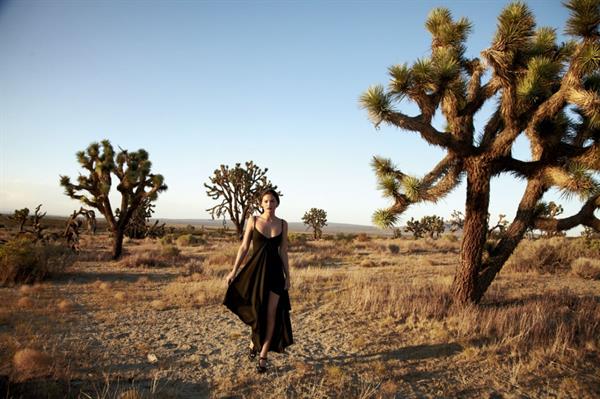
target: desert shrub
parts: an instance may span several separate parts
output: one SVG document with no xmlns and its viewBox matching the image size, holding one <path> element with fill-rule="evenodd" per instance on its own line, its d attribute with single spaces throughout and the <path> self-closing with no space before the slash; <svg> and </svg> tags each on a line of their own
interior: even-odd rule
<svg viewBox="0 0 600 399">
<path fill-rule="evenodd" d="M 370 241 L 371 237 L 369 237 L 366 233 L 362 232 L 356 235 L 356 240 L 360 242 Z"/>
<path fill-rule="evenodd" d="M 185 234 L 180 236 L 179 236 L 176 241 L 178 246 L 193 246 L 206 244 L 206 240 L 202 238 L 192 234 Z"/>
<path fill-rule="evenodd" d="M 394 254 L 398 254 L 400 252 L 400 248 L 399 245 L 393 244 L 388 244 L 388 246 L 387 247 L 390 252 L 390 253 Z"/>
<path fill-rule="evenodd" d="M 298 233 L 289 233 L 288 236 L 289 241 L 290 245 L 302 245 L 306 243 L 307 241 L 307 236 L 306 234 Z"/>
<path fill-rule="evenodd" d="M 567 290 L 561 290 L 554 293 L 550 293 L 512 305 L 490 304 L 474 309 L 457 310 L 455 322 L 460 337 L 483 338 L 512 350 L 524 353 L 536 349 L 541 349 L 548 353 L 562 353 L 566 350 L 585 353 L 591 350 L 598 350 L 600 343 L 597 330 L 600 320 L 600 301 L 592 296 L 580 296 Z"/>
<path fill-rule="evenodd" d="M 365 268 L 376 267 L 380 264 L 372 259 L 363 259 L 360 264 L 360 266 Z"/>
<path fill-rule="evenodd" d="M 317 253 L 300 254 L 298 255 L 294 254 L 290 255 L 289 260 L 290 267 L 300 269 L 310 267 L 324 267 L 334 265 L 337 260 L 326 253 L 322 252 L 315 252 Z"/>
<path fill-rule="evenodd" d="M 448 234 L 444 234 L 443 238 L 448 241 L 451 242 L 456 242 L 460 239 L 457 236 L 451 233 L 446 233 Z"/>
<path fill-rule="evenodd" d="M 173 245 L 163 245 L 160 252 L 162 256 L 166 257 L 175 258 L 179 256 L 181 252 L 177 246 Z"/>
<path fill-rule="evenodd" d="M 189 276 L 196 274 L 203 274 L 204 272 L 203 262 L 203 258 L 193 258 L 195 259 L 190 259 L 184 266 L 185 270 L 186 270 L 185 274 Z"/>
<path fill-rule="evenodd" d="M 175 243 L 174 242 L 175 238 L 173 234 L 168 234 L 166 235 L 160 239 L 160 243 L 163 245 L 167 245 Z"/>
<path fill-rule="evenodd" d="M 571 262 L 580 257 L 597 257 L 597 252 L 594 256 L 594 247 L 585 245 L 585 240 L 579 239 L 571 239 L 564 237 L 553 237 L 549 239 L 537 240 L 523 240 L 509 259 L 506 266 L 509 270 L 521 272 L 555 273 L 561 271 L 569 271 Z"/>
<path fill-rule="evenodd" d="M 571 272 L 576 275 L 585 279 L 589 279 L 596 280 L 600 279 L 600 260 L 596 259 L 580 257 L 574 260 L 571 264 Z"/>
<path fill-rule="evenodd" d="M 75 257 L 67 246 L 55 243 L 37 243 L 25 238 L 16 238 L 8 241 L 0 247 L 0 285 L 11 285 L 17 283 L 32 283 L 37 281 L 41 281 L 63 270 L 75 261 Z"/>
<path fill-rule="evenodd" d="M 165 267 L 169 266 L 171 258 L 164 256 L 160 250 L 152 250 L 129 255 L 124 257 L 119 261 L 119 265 L 132 268 L 139 267 Z"/>
<path fill-rule="evenodd" d="M 342 232 L 340 232 L 336 234 L 334 239 L 337 241 L 342 241 L 349 242 L 355 239 L 357 236 L 356 234 L 348 233 L 346 234 Z"/>
</svg>

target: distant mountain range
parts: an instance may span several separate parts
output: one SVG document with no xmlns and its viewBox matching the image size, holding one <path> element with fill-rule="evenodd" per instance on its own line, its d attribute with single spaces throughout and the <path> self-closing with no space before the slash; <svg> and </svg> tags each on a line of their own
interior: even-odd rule
<svg viewBox="0 0 600 399">
<path fill-rule="evenodd" d="M 328 225 L 323 228 L 323 233 L 333 233 L 333 234 L 341 232 L 346 233 L 361 233 L 386 235 L 390 233 L 372 226 L 341 223 L 328 223 Z M 190 225 L 194 226 L 219 227 L 223 226 L 223 220 L 201 219 L 172 219 L 158 218 L 159 222 L 163 222 L 168 225 L 179 226 L 185 226 Z M 310 232 L 311 230 L 306 228 L 307 226 L 299 222 L 288 222 L 288 227 L 290 232 Z M 233 223 L 228 220 L 226 224 L 228 228 L 233 229 L 234 227 Z"/>
<path fill-rule="evenodd" d="M 323 233 L 335 234 L 338 233 L 366 233 L 372 235 L 389 235 L 392 233 L 371 226 L 341 223 L 329 223 L 323 229 Z M 223 220 L 201 219 L 184 219 L 152 218 L 151 221 L 158 220 L 162 223 L 166 223 L 168 226 L 183 227 L 190 225 L 197 227 L 204 225 L 206 227 L 215 228 L 223 226 Z M 300 222 L 288 222 L 289 232 L 313 232 L 307 226 Z M 44 220 L 65 220 L 68 216 L 50 215 L 46 215 Z M 11 214 L 3 211 L 0 215 L 0 220 L 8 217 Z M 226 226 L 230 229 L 234 229 L 233 223 L 228 220 Z M 96 212 L 98 221 L 104 221 L 104 218 Z"/>
</svg>

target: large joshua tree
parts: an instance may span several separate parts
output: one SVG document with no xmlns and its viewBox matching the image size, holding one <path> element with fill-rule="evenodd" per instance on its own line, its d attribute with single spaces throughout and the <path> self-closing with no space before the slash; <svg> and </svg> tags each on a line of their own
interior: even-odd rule
<svg viewBox="0 0 600 399">
<path fill-rule="evenodd" d="M 453 297 L 458 304 L 478 303 L 529 227 L 550 231 L 560 231 L 583 225 L 600 230 L 600 220 L 593 214 L 600 206 L 600 191 L 595 176 L 600 168 L 600 44 L 599 40 L 600 0 L 571 0 L 564 4 L 570 11 L 565 32 L 575 39 L 558 45 L 555 30 L 547 27 L 537 27 L 531 12 L 523 2 L 510 3 L 499 15 L 496 33 L 489 48 L 481 52 L 481 58 L 466 59 L 464 44 L 472 26 L 465 17 L 455 21 L 447 8 L 434 9 L 427 18 L 426 27 L 432 36 L 430 57 L 418 60 L 412 65 L 395 65 L 389 68 L 391 80 L 387 89 L 380 85 L 372 86 L 359 99 L 375 126 L 385 123 L 417 133 L 430 144 L 445 149 L 448 153 L 431 171 L 421 178 L 410 176 L 397 169 L 389 159 L 374 157 L 372 163 L 384 194 L 394 199 L 393 206 L 374 212 L 374 223 L 390 227 L 411 204 L 423 201 L 435 202 L 446 195 L 466 176 L 466 199 L 464 229 L 460 258 L 453 284 Z M 487 221 L 491 178 L 506 173 L 526 180 L 527 184 L 514 218 L 498 240 L 487 251 L 485 245 L 488 233 Z M 576 214 L 561 219 L 536 215 L 536 206 L 551 187 L 556 187 L 565 193 L 579 195 L 584 204 Z M 512 158 L 511 150 L 517 138 L 524 133 L 530 143 L 531 159 L 525 161 Z M 475 131 L 474 116 L 487 100 L 494 102 L 496 107 L 481 131 Z M 396 109 L 395 103 L 404 100 L 415 102 L 421 111 L 418 115 L 410 116 Z M 432 126 L 432 118 L 439 108 L 446 121 L 446 127 L 441 131 Z"/>
<path fill-rule="evenodd" d="M 65 194 L 72 198 L 77 199 L 86 205 L 97 209 L 105 218 L 113 236 L 113 248 L 112 255 L 113 259 L 118 259 L 122 252 L 122 245 L 125 231 L 130 220 L 135 211 L 147 200 L 155 200 L 159 193 L 167 189 L 162 175 L 150 173 L 151 163 L 145 150 L 141 149 L 135 152 L 129 152 L 123 149 L 116 155 L 109 140 L 103 140 L 101 144 L 93 143 L 88 146 L 87 150 L 77 152 L 77 158 L 86 175 L 80 175 L 77 180 L 77 184 L 73 184 L 68 176 L 60 176 L 60 183 L 65 189 Z M 112 185 L 112 174 L 118 179 L 117 190 L 121 195 L 121 204 L 119 209 L 113 211 L 113 207 L 109 199 L 109 195 Z"/>
<path fill-rule="evenodd" d="M 262 191 L 268 188 L 275 189 L 280 196 L 283 195 L 277 190 L 277 186 L 272 185 L 265 175 L 269 168 L 262 169 L 251 161 L 247 161 L 244 168 L 238 163 L 232 168 L 226 165 L 220 165 L 219 169 L 215 170 L 213 176 L 209 176 L 210 184 L 203 183 L 207 190 L 207 195 L 214 200 L 222 199 L 219 204 L 207 209 L 213 219 L 228 215 L 230 219 L 235 225 L 239 240 L 243 238 L 244 225 L 246 220 L 252 213 L 260 208 L 260 200 L 258 197 Z"/>
</svg>

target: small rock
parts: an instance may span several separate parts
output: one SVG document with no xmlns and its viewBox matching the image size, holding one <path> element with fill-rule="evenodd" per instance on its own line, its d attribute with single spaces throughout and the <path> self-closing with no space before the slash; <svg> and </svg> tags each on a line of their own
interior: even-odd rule
<svg viewBox="0 0 600 399">
<path fill-rule="evenodd" d="M 150 363 L 154 363 L 158 361 L 157 356 L 153 354 L 149 354 L 148 353 L 147 358 Z"/>
</svg>

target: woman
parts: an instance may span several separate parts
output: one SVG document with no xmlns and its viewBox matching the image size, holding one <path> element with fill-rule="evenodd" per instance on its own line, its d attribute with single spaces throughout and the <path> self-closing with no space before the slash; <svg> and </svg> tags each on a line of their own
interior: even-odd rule
<svg viewBox="0 0 600 399">
<path fill-rule="evenodd" d="M 262 373 L 267 370 L 266 365 L 268 351 L 283 352 L 285 348 L 293 343 L 291 324 L 289 313 L 291 309 L 288 291 L 290 284 L 290 277 L 287 252 L 288 246 L 287 233 L 288 229 L 287 222 L 275 216 L 275 210 L 280 202 L 278 194 L 272 189 L 266 189 L 260 196 L 263 213 L 258 217 L 252 216 L 247 221 L 242 243 L 239 248 L 233 269 L 226 277 L 228 287 L 223 303 L 245 323 L 252 327 L 252 346 L 248 356 L 252 360 L 260 348 L 257 371 Z M 239 265 L 246 255 L 252 240 L 253 254 L 236 277 Z"/>
</svg>

